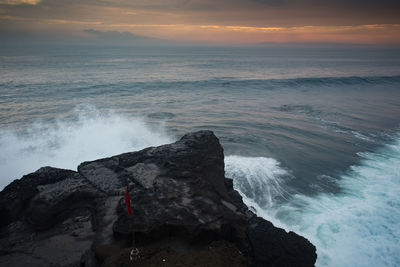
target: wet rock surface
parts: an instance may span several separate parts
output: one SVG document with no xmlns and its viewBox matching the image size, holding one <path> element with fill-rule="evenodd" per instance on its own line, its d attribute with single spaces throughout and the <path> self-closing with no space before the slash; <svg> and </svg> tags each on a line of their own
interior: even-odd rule
<svg viewBox="0 0 400 267">
<path fill-rule="evenodd" d="M 0 194 L 0 265 L 20 266 L 155 266 L 162 260 L 161 266 L 229 266 L 313 266 L 316 259 L 315 247 L 304 238 L 292 232 L 288 233 L 255 215 L 244 205 L 240 196 L 233 188 L 231 179 L 225 178 L 223 149 L 214 134 L 208 130 L 187 134 L 175 143 L 124 154 L 80 164 L 77 172 L 49 167 L 42 168 L 11 183 Z M 133 228 L 135 245 L 141 249 L 143 257 L 135 262 L 129 261 L 129 253 L 133 238 L 131 219 L 126 210 L 124 195 L 128 182 L 133 212 Z"/>
</svg>

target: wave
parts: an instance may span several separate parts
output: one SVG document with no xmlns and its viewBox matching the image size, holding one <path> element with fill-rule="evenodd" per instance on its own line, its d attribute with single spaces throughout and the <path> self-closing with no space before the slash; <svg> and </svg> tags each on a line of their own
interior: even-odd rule
<svg viewBox="0 0 400 267">
<path fill-rule="evenodd" d="M 109 84 L 91 85 L 86 89 L 111 88 L 115 88 L 128 90 L 131 88 L 139 88 L 157 90 L 163 90 L 172 88 L 185 90 L 186 89 L 210 87 L 214 90 L 217 88 L 241 88 L 246 87 L 262 89 L 290 88 L 294 88 L 311 86 L 315 86 L 319 87 L 324 86 L 342 86 L 361 85 L 392 84 L 396 84 L 400 83 L 400 76 L 368 76 L 364 77 L 360 76 L 350 76 L 348 77 L 306 77 L 277 79 L 250 79 L 230 78 L 202 80 L 185 81 L 158 81 L 136 82 Z"/>
<path fill-rule="evenodd" d="M 400 166 L 400 135 L 396 140 L 375 153 L 358 153 L 363 159 L 357 166 L 353 166 L 336 182 L 340 189 L 340 193 L 321 193 L 315 196 L 308 196 L 300 194 L 293 195 L 290 200 L 280 205 L 258 205 L 261 210 L 255 209 L 257 213 L 279 226 L 296 232 L 308 238 L 317 248 L 317 266 L 400 266 L 400 260 L 400 229 L 398 225 L 400 218 L 400 174 L 398 166 Z M 274 169 L 266 168 L 254 168 L 250 165 L 242 169 L 240 165 L 238 170 L 233 170 L 238 176 L 232 176 L 240 181 L 234 183 L 236 189 L 238 189 L 250 205 L 259 204 L 259 196 L 253 197 L 246 194 L 246 188 L 242 188 L 243 180 L 250 184 L 261 179 L 269 181 Z M 269 195 L 270 191 L 263 191 L 263 195 Z M 277 187 L 274 191 L 282 190 Z M 253 161 L 250 157 L 246 161 Z M 251 173 L 256 171 L 256 175 Z"/>
<path fill-rule="evenodd" d="M 251 209 L 258 214 L 270 220 L 267 210 L 274 209 L 279 201 L 286 198 L 289 195 L 284 188 L 285 182 L 292 177 L 289 171 L 280 166 L 280 163 L 276 160 L 272 158 L 258 157 L 245 157 L 233 155 L 225 157 L 225 165 L 226 177 L 233 179 L 234 187 L 239 190 L 243 198 L 244 203 Z"/>
<path fill-rule="evenodd" d="M 312 86 L 314 85 L 319 86 L 342 85 L 355 85 L 378 84 L 383 84 L 396 83 L 396 84 L 400 82 L 400 76 L 364 76 L 366 77 L 358 76 L 350 76 L 348 77 L 314 77 L 300 78 L 286 79 L 282 79 L 270 80 L 280 84 L 280 83 L 285 84 L 292 86 Z"/>
<path fill-rule="evenodd" d="M 113 93 L 122 91 L 141 90 L 170 90 L 171 87 L 177 90 L 193 90 L 193 88 L 211 88 L 213 91 L 216 88 L 228 89 L 237 88 L 241 89 L 245 88 L 248 89 L 252 88 L 261 89 L 298 88 L 310 87 L 335 86 L 372 85 L 398 85 L 400 82 L 400 76 L 350 76 L 346 77 L 300 77 L 294 78 L 260 79 L 222 78 L 218 78 L 203 80 L 192 80 L 172 81 L 168 80 L 136 81 L 115 82 L 103 81 L 97 84 L 92 84 L 84 82 L 82 84 L 78 82 L 74 87 L 66 86 L 72 84 L 69 82 L 63 82 L 57 83 L 53 82 L 39 83 L 32 83 L 9 81 L 0 82 L 0 89 L 21 88 L 36 86 L 43 87 L 48 87 L 52 89 L 59 88 L 64 92 L 74 93 L 79 92 L 91 93 L 96 94 L 100 90 Z"/>
<path fill-rule="evenodd" d="M 60 168 L 75 169 L 79 163 L 126 152 L 139 150 L 149 146 L 154 146 L 172 142 L 174 140 L 166 134 L 165 127 L 161 124 L 151 127 L 142 118 L 128 118 L 111 112 L 103 113 L 91 108 L 75 109 L 76 116 L 72 119 L 61 118 L 52 123 L 36 122 L 22 132 L 14 130 L 0 130 L 0 147 L 2 152 L 0 156 L 0 185 L 1 189 L 14 179 L 19 178 L 26 174 L 34 171 L 43 166 L 52 166 Z"/>
</svg>

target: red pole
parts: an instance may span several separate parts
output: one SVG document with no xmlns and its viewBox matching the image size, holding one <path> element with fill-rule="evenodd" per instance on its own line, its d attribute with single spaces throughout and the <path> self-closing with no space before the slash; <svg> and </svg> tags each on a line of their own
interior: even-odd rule
<svg viewBox="0 0 400 267">
<path fill-rule="evenodd" d="M 130 199 L 129 190 L 129 186 L 127 181 L 126 183 L 126 187 L 125 202 L 127 206 L 127 211 L 130 217 L 130 229 L 132 233 L 132 246 L 135 247 L 135 237 L 133 223 L 133 214 Z"/>
</svg>

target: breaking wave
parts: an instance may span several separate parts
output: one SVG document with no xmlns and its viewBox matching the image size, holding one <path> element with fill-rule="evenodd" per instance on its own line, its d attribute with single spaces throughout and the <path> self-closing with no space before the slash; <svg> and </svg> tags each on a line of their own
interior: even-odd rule
<svg viewBox="0 0 400 267">
<path fill-rule="evenodd" d="M 10 130 L 0 130 L 0 147 L 2 152 L 0 156 L 0 185 L 1 189 L 13 180 L 21 177 L 26 174 L 34 171 L 43 166 L 52 166 L 60 168 L 75 169 L 79 163 L 126 152 L 139 150 L 149 146 L 154 146 L 172 142 L 174 140 L 166 134 L 165 127 L 161 124 L 152 127 L 140 118 L 130 118 L 119 115 L 112 112 L 102 113 L 94 109 L 76 110 L 76 117 L 72 119 L 61 118 L 54 122 L 37 122 L 22 131 Z"/>
<path fill-rule="evenodd" d="M 244 164 L 235 165 L 238 158 L 228 159 L 227 171 L 235 180 L 234 185 L 241 193 L 248 205 L 257 205 L 256 212 L 261 216 L 272 221 L 276 225 L 296 232 L 308 238 L 317 248 L 317 266 L 400 266 L 400 229 L 399 225 L 400 217 L 400 135 L 394 142 L 374 153 L 358 153 L 363 158 L 357 166 L 353 166 L 336 182 L 340 189 L 340 193 L 321 193 L 315 196 L 308 196 L 300 194 L 293 195 L 287 202 L 280 205 L 269 204 L 265 206 L 259 199 L 273 199 L 276 194 L 282 192 L 280 178 L 281 169 L 274 159 L 261 159 L 274 164 L 265 164 L 261 167 Z M 258 192 L 264 196 L 248 195 L 247 183 L 259 186 Z M 248 158 L 243 158 L 239 161 L 260 162 L 260 159 Z M 272 183 L 272 191 L 265 188 Z"/>
<path fill-rule="evenodd" d="M 286 180 L 291 178 L 290 173 L 285 169 L 281 167 L 278 161 L 272 158 L 258 157 L 245 157 L 233 155 L 233 156 L 225 156 L 225 165 L 226 177 L 233 179 L 234 187 L 241 193 L 244 202 L 248 207 L 261 216 L 269 220 L 273 220 L 268 211 L 276 208 L 279 201 L 288 197 L 288 194 L 284 188 L 284 184 Z"/>
</svg>

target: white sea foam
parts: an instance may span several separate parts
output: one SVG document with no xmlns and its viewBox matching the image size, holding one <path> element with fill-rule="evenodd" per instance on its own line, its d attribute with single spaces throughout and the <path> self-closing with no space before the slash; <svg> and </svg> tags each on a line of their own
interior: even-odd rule
<svg viewBox="0 0 400 267">
<path fill-rule="evenodd" d="M 287 229 L 295 231 L 307 237 L 317 248 L 317 266 L 400 266 L 400 165 L 400 138 L 394 143 L 386 146 L 380 151 L 376 153 L 359 153 L 363 158 L 359 165 L 351 167 L 346 175 L 342 176 L 338 183 L 342 191 L 337 194 L 322 193 L 314 197 L 297 194 L 285 204 L 280 206 L 258 206 L 257 198 L 246 199 L 248 196 L 242 192 L 241 185 L 262 179 L 268 181 L 273 174 L 275 168 L 253 168 L 249 166 L 232 172 L 241 175 L 232 177 L 241 180 L 248 180 L 248 182 L 235 182 L 236 188 L 240 190 L 249 205 L 254 205 L 258 214 Z M 266 190 L 263 194 L 270 194 Z M 233 171 L 228 169 L 228 174 Z M 280 190 L 274 188 L 274 192 Z M 228 168 L 233 165 L 227 164 Z"/>
<path fill-rule="evenodd" d="M 258 157 L 245 157 L 233 155 L 225 157 L 225 166 L 226 176 L 233 179 L 234 187 L 239 190 L 246 205 L 261 216 L 269 220 L 275 220 L 269 211 L 274 209 L 276 206 L 277 200 L 284 198 L 288 195 L 284 188 L 285 179 L 287 179 L 291 177 L 290 173 L 285 169 L 281 167 L 278 161 L 272 158 Z M 277 220 L 276 224 L 280 224 Z"/>
<path fill-rule="evenodd" d="M 162 124 L 151 128 L 145 121 L 139 118 L 129 118 L 110 112 L 104 113 L 91 109 L 77 109 L 77 119 L 60 119 L 55 123 L 36 123 L 27 129 L 24 134 L 19 134 L 15 131 L 7 130 L 0 131 L 0 190 L 13 180 L 21 177 L 26 174 L 34 171 L 43 166 L 52 166 L 60 168 L 76 169 L 79 163 L 126 152 L 139 150 L 149 146 L 153 146 L 168 143 L 173 141 L 166 133 Z"/>
</svg>

